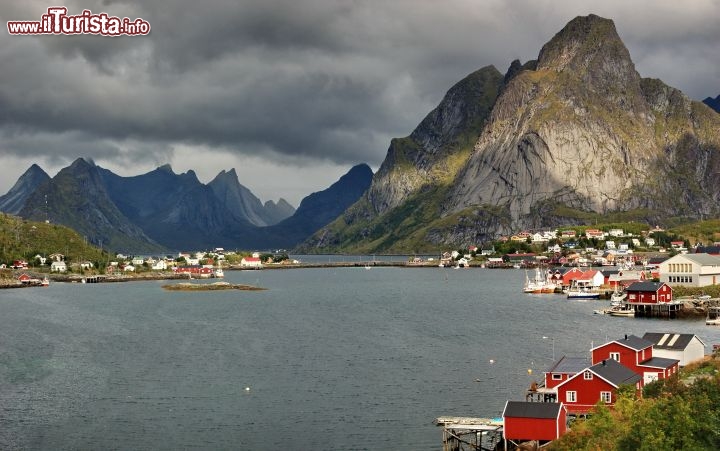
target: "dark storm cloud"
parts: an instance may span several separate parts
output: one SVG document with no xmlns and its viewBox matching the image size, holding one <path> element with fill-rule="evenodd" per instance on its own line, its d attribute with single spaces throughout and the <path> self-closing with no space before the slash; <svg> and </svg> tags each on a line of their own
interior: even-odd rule
<svg viewBox="0 0 720 451">
<path fill-rule="evenodd" d="M 129 162 L 163 158 L 179 144 L 294 161 L 330 161 L 341 165 L 365 162 L 379 166 L 392 136 L 407 136 L 450 86 L 475 69 L 492 63 L 503 72 L 513 58 L 534 59 L 542 46 L 574 16 L 594 13 L 613 19 L 642 76 L 660 78 L 696 99 L 720 93 L 718 30 L 714 20 L 720 16 L 718 1 L 679 6 L 663 2 L 629 2 L 487 1 L 457 0 L 444 2 L 407 0 L 390 2 L 306 0 L 244 1 L 118 1 L 74 0 L 65 4 L 72 15 L 88 9 L 121 17 L 143 18 L 153 26 L 150 36 L 111 38 L 95 36 L 1 36 L 0 45 L 0 149 L 5 155 L 34 153 L 71 160 L 84 155 Z M 0 4 L 2 20 L 37 20 L 51 3 L 17 1 Z"/>
</svg>

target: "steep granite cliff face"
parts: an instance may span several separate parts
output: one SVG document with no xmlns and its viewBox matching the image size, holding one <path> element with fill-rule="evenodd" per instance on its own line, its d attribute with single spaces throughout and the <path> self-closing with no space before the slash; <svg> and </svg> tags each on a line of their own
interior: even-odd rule
<svg viewBox="0 0 720 451">
<path fill-rule="evenodd" d="M 385 160 L 374 177 L 367 198 L 372 207 L 373 212 L 381 214 L 399 205 L 426 185 L 448 184 L 454 178 L 457 171 L 466 161 L 468 154 L 468 147 L 476 138 L 477 134 L 484 124 L 495 100 L 502 81 L 502 74 L 492 66 L 487 66 L 469 75 L 450 89 L 437 107 L 427 115 L 409 137 L 392 140 Z"/>
<path fill-rule="evenodd" d="M 482 205 L 507 205 L 514 223 L 520 226 L 528 222 L 522 220 L 540 200 L 550 199 L 578 209 L 586 209 L 600 212 L 632 206 L 633 181 L 640 171 L 647 173 L 650 163 L 658 157 L 662 149 L 654 143 L 652 114 L 641 89 L 641 80 L 611 21 L 594 16 L 574 19 L 541 50 L 536 70 L 522 72 L 512 79 L 496 104 L 488 126 L 478 141 L 468 164 L 461 174 L 446 206 L 446 211 L 458 211 L 469 206 Z"/>
<path fill-rule="evenodd" d="M 592 15 L 573 19 L 542 48 L 536 61 L 512 63 L 504 78 L 486 68 L 475 73 L 449 91 L 445 99 L 408 138 L 393 140 L 386 158 L 367 195 L 331 225 L 316 233 L 302 250 L 409 251 L 475 244 L 524 228 L 549 227 L 582 223 L 584 215 L 631 211 L 656 224 L 672 216 L 701 219 L 720 214 L 720 116 L 700 102 L 696 102 L 658 80 L 641 78 L 611 20 Z M 480 72 L 485 75 L 484 88 L 470 88 Z M 473 143 L 467 148 L 452 143 L 462 140 Z M 471 103 L 480 98 L 483 104 L 473 108 Z M 471 120 L 460 112 L 473 112 Z"/>
</svg>

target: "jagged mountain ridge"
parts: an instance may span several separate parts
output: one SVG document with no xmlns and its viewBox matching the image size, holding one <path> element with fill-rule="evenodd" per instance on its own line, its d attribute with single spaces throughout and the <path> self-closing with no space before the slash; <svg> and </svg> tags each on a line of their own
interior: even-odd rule
<svg viewBox="0 0 720 451">
<path fill-rule="evenodd" d="M 355 201 L 368 188 L 373 172 L 365 165 L 355 167 L 326 190 L 312 194 L 302 201 L 299 213 L 283 199 L 263 205 L 250 193 L 250 203 L 265 209 L 264 220 L 282 219 L 286 224 L 261 227 L 253 224 L 242 215 L 242 206 L 238 206 L 236 194 L 243 194 L 235 171 L 224 171 L 211 184 L 203 185 L 192 171 L 176 175 L 167 164 L 145 174 L 129 177 L 122 177 L 87 160 L 80 158 L 51 178 L 42 183 L 30 181 L 45 172 L 35 165 L 15 185 L 19 187 L 40 185 L 26 195 L 19 215 L 25 218 L 61 223 L 75 229 L 93 243 L 121 252 L 156 252 L 162 249 L 205 249 L 219 246 L 229 248 L 260 249 L 291 247 L 333 219 Z M 3 198 L 16 199 L 18 194 L 32 189 L 9 191 Z"/>
<path fill-rule="evenodd" d="M 720 169 L 720 121 L 713 111 L 658 80 L 640 77 L 611 20 L 592 15 L 573 19 L 542 48 L 537 59 L 523 65 L 514 61 L 499 86 L 480 128 L 467 127 L 464 132 L 472 137 L 471 154 L 444 183 L 426 177 L 444 157 L 455 154 L 450 145 L 436 148 L 431 158 L 397 158 L 395 139 L 366 197 L 305 243 L 302 250 L 320 252 L 343 251 L 350 252 L 415 251 L 449 245 L 457 247 L 484 242 L 519 229 L 581 223 L 582 212 L 640 211 L 644 218 L 657 224 L 671 216 L 702 217 L 717 216 L 720 211 L 720 183 L 715 175 Z M 446 96 L 447 107 L 452 111 L 453 96 Z M 410 154 L 423 157 L 423 151 Z"/>
<path fill-rule="evenodd" d="M 228 171 L 221 171 L 208 185 L 220 201 L 224 210 L 230 212 L 238 221 L 247 221 L 253 225 L 262 227 L 275 224 L 289 217 L 294 213 L 294 209 L 282 198 L 276 205 L 273 201 L 269 201 L 264 204 L 247 188 L 239 183 L 235 168 Z"/>
<path fill-rule="evenodd" d="M 105 248 L 126 251 L 131 250 L 151 252 L 161 250 L 162 246 L 152 241 L 142 230 L 127 219 L 112 201 L 106 189 L 98 167 L 80 157 L 69 166 L 61 170 L 56 176 L 39 186 L 27 199 L 19 213 L 24 218 L 39 221 L 48 219 L 52 222 L 69 226 L 90 242 Z"/>
<path fill-rule="evenodd" d="M 50 180 L 50 176 L 36 164 L 33 164 L 17 181 L 9 191 L 4 195 L 0 197 L 0 211 L 10 214 L 16 215 L 20 212 L 28 198 L 40 185 Z"/>
</svg>

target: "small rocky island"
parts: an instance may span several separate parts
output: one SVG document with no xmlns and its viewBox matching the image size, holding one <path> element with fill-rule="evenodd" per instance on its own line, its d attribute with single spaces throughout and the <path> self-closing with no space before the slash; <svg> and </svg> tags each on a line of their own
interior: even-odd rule
<svg viewBox="0 0 720 451">
<path fill-rule="evenodd" d="M 162 286 L 165 290 L 174 291 L 205 291 L 228 290 L 234 290 L 257 291 L 266 290 L 266 288 L 242 284 L 233 284 L 226 282 L 216 282 L 214 283 L 187 283 L 167 284 Z"/>
</svg>

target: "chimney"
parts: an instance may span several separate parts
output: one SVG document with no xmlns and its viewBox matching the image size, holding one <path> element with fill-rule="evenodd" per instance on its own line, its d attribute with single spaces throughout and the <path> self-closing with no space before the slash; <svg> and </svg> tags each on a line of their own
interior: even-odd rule
<svg viewBox="0 0 720 451">
<path fill-rule="evenodd" d="M 606 364 L 606 360 L 603 360 L 602 363 L 603 366 L 607 365 Z"/>
<path fill-rule="evenodd" d="M 627 334 L 625 334 L 625 340 L 629 339 L 628 338 Z"/>
</svg>

